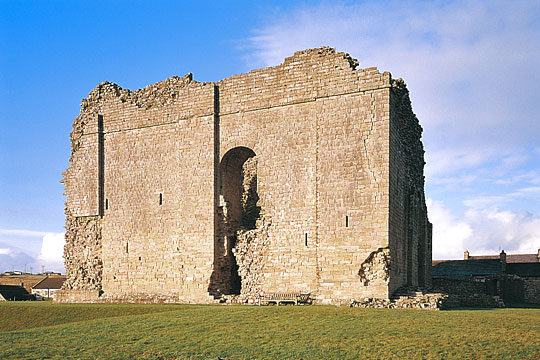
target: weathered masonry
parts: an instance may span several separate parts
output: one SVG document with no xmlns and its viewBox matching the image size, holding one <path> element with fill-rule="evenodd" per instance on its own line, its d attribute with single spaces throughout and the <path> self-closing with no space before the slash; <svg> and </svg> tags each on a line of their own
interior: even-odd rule
<svg viewBox="0 0 540 360">
<path fill-rule="evenodd" d="M 356 69 L 358 63 L 348 55 L 327 47 L 297 52 L 279 65 L 229 77 L 214 83 L 195 82 L 190 73 L 183 78 L 174 77 L 134 92 L 104 81 L 83 100 L 81 113 L 75 120 L 71 134 L 72 154 L 64 179 L 66 195 L 66 231 L 65 264 L 68 278 L 57 300 L 69 302 L 130 301 L 206 303 L 234 295 L 245 301 L 273 293 L 311 293 L 319 303 L 343 303 L 366 297 L 386 299 L 402 285 L 429 286 L 431 279 L 431 230 L 424 199 L 424 154 L 420 126 L 411 106 L 405 82 L 375 68 Z"/>
</svg>

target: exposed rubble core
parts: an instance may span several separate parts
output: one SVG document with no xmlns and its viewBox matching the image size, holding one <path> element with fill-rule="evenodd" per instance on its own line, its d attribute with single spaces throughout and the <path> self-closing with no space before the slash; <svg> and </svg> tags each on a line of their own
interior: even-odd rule
<svg viewBox="0 0 540 360">
<path fill-rule="evenodd" d="M 243 295 L 256 295 L 261 293 L 262 279 L 259 277 L 263 274 L 263 270 L 265 263 L 265 252 L 270 241 L 269 234 L 269 229 L 271 225 L 271 221 L 267 220 L 261 213 L 261 207 L 259 203 L 260 198 L 257 189 L 257 161 L 256 157 L 251 157 L 246 160 L 242 167 L 242 195 L 241 199 L 242 209 L 241 224 L 236 234 L 236 240 L 232 252 L 238 267 L 238 274 L 241 279 L 241 289 L 240 293 Z"/>
<path fill-rule="evenodd" d="M 265 253 L 270 242 L 269 231 L 272 223 L 263 217 L 257 220 L 256 228 L 250 230 L 244 229 L 240 230 L 238 234 L 235 246 L 232 250 L 238 265 L 238 273 L 241 278 L 242 283 L 241 292 L 242 295 L 259 295 L 263 292 L 262 285 L 263 281 L 262 277 L 264 273 L 263 269 L 265 265 Z"/>
<path fill-rule="evenodd" d="M 102 274 L 103 265 L 101 258 L 102 245 L 101 242 L 101 229 L 100 218 L 96 216 L 84 217 L 73 217 L 68 211 L 66 214 L 66 226 L 64 255 L 67 278 L 63 285 L 63 289 L 88 290 L 101 290 Z"/>
<path fill-rule="evenodd" d="M 379 280 L 388 281 L 389 277 L 389 265 L 390 263 L 388 255 L 389 255 L 389 248 L 382 249 L 372 252 L 368 257 L 361 265 L 358 275 L 363 286 L 369 286 L 370 281 L 375 279 Z"/>
<path fill-rule="evenodd" d="M 256 223 L 260 216 L 261 208 L 258 204 L 259 198 L 260 200 L 257 190 L 257 162 L 256 157 L 251 157 L 246 160 L 242 166 L 242 190 L 241 203 L 242 207 L 241 224 L 241 229 L 248 230 L 256 229 Z"/>
<path fill-rule="evenodd" d="M 213 274 L 213 283 L 211 283 L 211 295 L 219 299 L 223 295 L 251 295 L 260 292 L 259 284 L 261 280 L 259 276 L 264 265 L 264 251 L 269 242 L 268 231 L 271 223 L 261 216 L 260 199 L 257 190 L 257 160 L 252 150 L 245 148 L 238 148 L 228 154 L 222 159 L 221 174 L 221 185 L 220 206 L 218 214 L 219 244 L 221 254 Z"/>
</svg>

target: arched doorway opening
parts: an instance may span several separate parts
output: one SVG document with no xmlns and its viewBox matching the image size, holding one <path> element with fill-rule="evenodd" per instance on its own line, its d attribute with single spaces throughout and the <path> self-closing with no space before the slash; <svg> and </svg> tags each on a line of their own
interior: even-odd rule
<svg viewBox="0 0 540 360">
<path fill-rule="evenodd" d="M 219 204 L 217 210 L 218 222 L 217 227 L 214 269 L 210 286 L 210 294 L 216 296 L 241 294 L 242 280 L 238 273 L 238 266 L 233 249 L 236 243 L 239 232 L 254 229 L 260 214 L 260 208 L 257 204 L 259 197 L 257 191 L 257 160 L 254 151 L 246 147 L 237 147 L 228 151 L 220 161 L 218 178 Z"/>
</svg>

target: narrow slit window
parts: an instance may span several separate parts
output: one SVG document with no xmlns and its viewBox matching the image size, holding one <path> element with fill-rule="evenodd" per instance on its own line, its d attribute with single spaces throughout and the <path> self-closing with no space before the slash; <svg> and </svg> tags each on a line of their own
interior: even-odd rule
<svg viewBox="0 0 540 360">
<path fill-rule="evenodd" d="M 305 233 L 305 245 L 307 248 L 308 244 L 308 235 L 309 234 Z"/>
<path fill-rule="evenodd" d="M 161 206 L 163 203 L 163 195 L 161 192 L 159 195 L 159 205 Z"/>
<path fill-rule="evenodd" d="M 345 227 L 349 227 L 349 218 L 347 215 L 345 218 Z"/>
<path fill-rule="evenodd" d="M 108 210 L 109 206 L 109 202 L 107 198 L 105 201 L 105 210 Z"/>
<path fill-rule="evenodd" d="M 126 241 L 126 245 L 125 248 L 127 254 L 129 251 L 129 247 L 127 242 Z"/>
</svg>

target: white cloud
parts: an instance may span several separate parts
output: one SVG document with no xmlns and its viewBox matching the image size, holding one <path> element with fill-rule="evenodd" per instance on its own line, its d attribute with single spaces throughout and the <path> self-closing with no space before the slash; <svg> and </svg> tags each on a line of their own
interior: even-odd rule
<svg viewBox="0 0 540 360">
<path fill-rule="evenodd" d="M 60 233 L 42 232 L 41 247 L 39 255 L 32 255 L 33 249 L 29 247 L 23 248 L 19 245 L 28 243 L 20 240 L 16 242 L 19 246 L 10 243 L 0 242 L 0 272 L 11 270 L 41 272 L 42 270 L 49 271 L 64 272 L 63 249 L 65 241 L 64 238 L 64 233 Z M 18 230 L 14 234 L 24 234 L 31 237 L 40 232 L 34 231 Z"/>
<path fill-rule="evenodd" d="M 47 233 L 43 238 L 42 243 L 41 252 L 37 259 L 38 261 L 48 269 L 57 271 L 63 267 L 63 253 L 65 241 L 64 237 L 64 233 Z"/>
<path fill-rule="evenodd" d="M 465 221 L 459 219 L 455 216 L 446 208 L 442 202 L 438 201 L 434 201 L 431 199 L 427 199 L 426 204 L 427 204 L 429 217 L 433 225 L 433 259 L 458 259 L 462 257 L 468 239 L 470 239 L 473 232 L 471 225 Z"/>
<path fill-rule="evenodd" d="M 298 50 L 325 45 L 335 46 L 338 51 L 347 51 L 359 60 L 361 67 L 376 66 L 406 80 L 410 89 L 414 108 L 425 130 L 425 141 L 427 149 L 427 176 L 450 174 L 454 171 L 478 166 L 498 155 L 502 147 L 508 155 L 502 162 L 504 166 L 516 166 L 527 157 L 526 151 L 518 155 L 511 152 L 520 152 L 524 145 L 537 146 L 537 135 L 540 131 L 537 115 L 540 110 L 536 88 L 540 78 L 540 43 L 539 32 L 540 3 L 532 1 L 514 1 L 510 7 L 506 1 L 478 1 L 459 0 L 426 2 L 400 1 L 368 1 L 352 5 L 328 3 L 299 7 L 271 13 L 248 40 L 249 59 L 255 59 L 257 66 L 275 65 Z"/>
<path fill-rule="evenodd" d="M 516 196 L 521 196 L 535 198 L 540 201 L 540 186 L 533 186 L 531 187 L 527 187 L 518 189 L 514 194 Z"/>
<path fill-rule="evenodd" d="M 463 201 L 464 205 L 470 208 L 479 209 L 484 209 L 484 208 L 510 201 L 509 197 L 505 196 L 481 196 Z"/>
<path fill-rule="evenodd" d="M 414 109 L 424 129 L 424 143 L 426 147 L 426 180 L 429 188 L 440 200 L 428 200 L 429 216 L 434 225 L 433 247 L 435 258 L 462 258 L 465 248 L 474 253 L 495 253 L 502 247 L 509 251 L 535 251 L 540 245 L 540 230 L 539 217 L 527 212 L 501 210 L 502 206 L 514 205 L 535 207 L 534 201 L 538 199 L 538 173 L 540 148 L 538 144 L 540 103 L 537 88 L 540 78 L 540 3 L 536 1 L 512 1 L 491 0 L 419 1 L 368 1 L 350 5 L 342 3 L 321 3 L 273 12 L 248 41 L 247 51 L 254 66 L 276 65 L 298 50 L 326 45 L 335 46 L 337 51 L 346 51 L 359 60 L 361 67 L 375 66 L 407 81 Z M 446 206 L 452 204 L 465 204 L 468 210 L 459 211 Z"/>
<path fill-rule="evenodd" d="M 497 152 L 495 149 L 466 149 L 458 148 L 456 149 L 446 149 L 428 152 L 426 154 L 426 166 L 425 171 L 428 178 L 450 174 L 452 174 L 460 170 L 473 169 L 493 159 Z"/>
<path fill-rule="evenodd" d="M 27 254 L 19 248 L 8 245 L 10 244 L 0 243 L 0 272 L 12 270 L 18 270 L 22 271 L 26 269 L 29 271 L 32 266 L 36 270 L 38 265 L 34 265 L 35 259 Z"/>
<path fill-rule="evenodd" d="M 469 242 L 469 247 L 475 250 L 474 253 L 496 253 L 499 249 L 503 249 L 509 253 L 536 253 L 540 247 L 540 217 L 531 214 L 524 211 L 520 212 L 502 211 L 495 207 L 482 210 L 470 209 L 465 214 L 466 221 L 473 225 L 473 235 Z"/>
<path fill-rule="evenodd" d="M 8 235 L 26 237 L 42 237 L 49 233 L 46 232 L 20 229 L 0 229 L 0 235 Z"/>
<path fill-rule="evenodd" d="M 528 171 L 520 171 L 514 172 L 511 176 L 507 176 L 503 178 L 490 179 L 493 183 L 501 185 L 510 185 L 515 184 L 520 182 L 524 182 L 532 184 L 540 184 L 540 171 Z"/>
<path fill-rule="evenodd" d="M 444 185 L 450 187 L 463 187 L 464 185 L 468 186 L 473 184 L 474 182 L 478 180 L 477 176 L 473 174 L 469 175 L 465 175 L 452 177 L 444 176 L 446 177 L 433 177 L 429 178 L 429 184 Z"/>
<path fill-rule="evenodd" d="M 515 153 L 503 158 L 502 162 L 502 166 L 503 170 L 507 171 L 510 170 L 517 168 L 526 163 L 530 158 L 531 157 L 527 154 L 523 153 Z"/>
<path fill-rule="evenodd" d="M 525 211 L 517 212 L 505 210 L 500 210 L 496 207 L 491 207 L 486 209 L 470 208 L 463 214 L 456 217 L 442 202 L 429 199 L 427 201 L 429 216 L 433 224 L 433 259 L 460 259 L 463 255 L 463 251 L 469 250 L 471 254 L 481 255 L 486 254 L 497 254 L 502 248 L 508 253 L 536 253 L 540 247 L 540 216 L 536 216 Z"/>
</svg>

